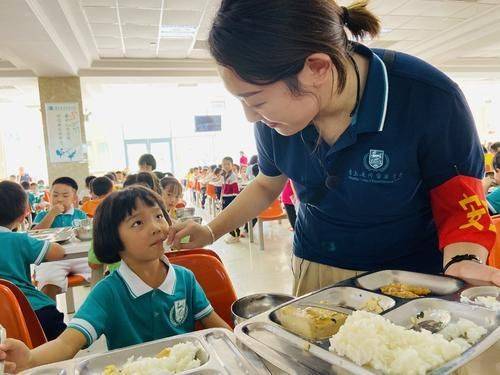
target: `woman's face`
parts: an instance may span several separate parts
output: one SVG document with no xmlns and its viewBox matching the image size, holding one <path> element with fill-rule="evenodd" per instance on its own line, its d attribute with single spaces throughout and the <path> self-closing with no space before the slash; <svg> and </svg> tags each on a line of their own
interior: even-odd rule
<svg viewBox="0 0 500 375">
<path fill-rule="evenodd" d="M 304 95 L 294 96 L 286 84 L 282 81 L 267 85 L 256 85 L 245 82 L 231 69 L 224 67 L 219 67 L 220 74 L 228 91 L 236 97 L 241 100 L 248 121 L 253 122 L 262 121 L 268 126 L 275 129 L 280 134 L 286 136 L 290 136 L 304 129 L 315 117 L 319 111 L 319 104 L 315 95 L 316 91 L 313 87 L 304 89 L 310 91 L 311 95 Z"/>
</svg>

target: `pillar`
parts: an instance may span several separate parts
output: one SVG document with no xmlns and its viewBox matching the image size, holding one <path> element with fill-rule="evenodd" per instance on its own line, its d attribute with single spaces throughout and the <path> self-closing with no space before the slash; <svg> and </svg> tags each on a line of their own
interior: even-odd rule
<svg viewBox="0 0 500 375">
<path fill-rule="evenodd" d="M 84 180 L 89 174 L 89 168 L 87 152 L 81 89 L 79 77 L 39 77 L 38 82 L 42 115 L 49 184 L 59 177 L 66 176 L 74 178 L 80 187 L 84 187 Z"/>
</svg>

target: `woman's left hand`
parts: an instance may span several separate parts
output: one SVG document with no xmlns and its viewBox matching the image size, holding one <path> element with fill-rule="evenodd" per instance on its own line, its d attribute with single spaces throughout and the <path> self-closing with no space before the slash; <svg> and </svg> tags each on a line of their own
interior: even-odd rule
<svg viewBox="0 0 500 375">
<path fill-rule="evenodd" d="M 496 268 L 482 264 L 477 263 L 473 261 L 464 260 L 460 262 L 453 264 L 446 270 L 446 275 L 453 276 L 462 279 L 466 279 L 483 281 L 495 284 L 495 285 L 500 286 L 500 270 Z"/>
</svg>

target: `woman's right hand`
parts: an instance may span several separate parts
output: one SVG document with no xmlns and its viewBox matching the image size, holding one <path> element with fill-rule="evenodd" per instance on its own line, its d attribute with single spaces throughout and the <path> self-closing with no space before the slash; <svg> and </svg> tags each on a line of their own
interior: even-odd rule
<svg viewBox="0 0 500 375">
<path fill-rule="evenodd" d="M 31 352 L 29 348 L 21 341 L 9 338 L 4 341 L 4 343 L 0 344 L 0 361 L 5 361 L 4 366 L 4 373 L 17 373 L 26 369 L 30 367 Z"/>
<path fill-rule="evenodd" d="M 212 244 L 213 240 L 211 232 L 205 225 L 201 225 L 191 220 L 189 220 L 182 222 L 178 222 L 171 226 L 168 233 L 167 242 L 171 247 L 173 249 L 188 249 L 203 248 L 204 246 Z M 189 236 L 189 242 L 181 243 L 181 240 L 187 236 Z"/>
</svg>

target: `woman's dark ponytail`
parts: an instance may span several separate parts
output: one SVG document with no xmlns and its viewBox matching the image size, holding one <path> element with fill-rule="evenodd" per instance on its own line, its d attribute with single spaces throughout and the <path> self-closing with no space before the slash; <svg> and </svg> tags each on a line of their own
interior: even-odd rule
<svg viewBox="0 0 500 375">
<path fill-rule="evenodd" d="M 355 39 L 359 40 L 363 39 L 368 35 L 373 38 L 377 36 L 380 32 L 381 26 L 380 21 L 371 11 L 367 9 L 368 0 L 359 0 L 346 7 L 341 7 L 341 14 L 340 16 L 343 21 L 345 26 L 350 32 Z"/>
</svg>

